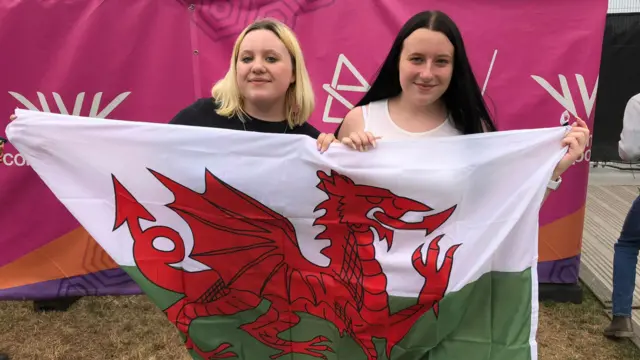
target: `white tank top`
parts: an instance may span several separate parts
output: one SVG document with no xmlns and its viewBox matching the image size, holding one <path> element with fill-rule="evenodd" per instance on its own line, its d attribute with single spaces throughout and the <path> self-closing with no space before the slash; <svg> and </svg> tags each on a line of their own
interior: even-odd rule
<svg viewBox="0 0 640 360">
<path fill-rule="evenodd" d="M 380 136 L 388 140 L 399 140 L 423 137 L 430 137 L 453 136 L 462 134 L 455 128 L 449 116 L 442 124 L 435 128 L 425 132 L 413 132 L 407 131 L 401 128 L 396 124 L 392 120 L 389 113 L 388 100 L 384 100 L 376 101 L 362 107 L 364 122 L 364 130 L 370 132 L 376 136 Z"/>
</svg>

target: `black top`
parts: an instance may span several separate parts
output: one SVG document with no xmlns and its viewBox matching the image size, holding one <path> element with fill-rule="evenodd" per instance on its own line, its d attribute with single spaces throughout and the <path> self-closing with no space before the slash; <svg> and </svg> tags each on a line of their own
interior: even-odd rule
<svg viewBox="0 0 640 360">
<path fill-rule="evenodd" d="M 266 121 L 248 116 L 243 127 L 243 123 L 237 116 L 225 117 L 220 115 L 215 112 L 217 106 L 214 102 L 213 98 L 201 98 L 186 108 L 180 111 L 169 123 L 173 124 L 197 126 L 237 130 L 244 130 L 256 132 L 267 133 L 285 133 L 285 128 L 287 134 L 292 134 L 307 135 L 315 139 L 321 134 L 318 130 L 308 123 L 298 126 L 291 129 L 286 120 L 278 122 Z"/>
</svg>

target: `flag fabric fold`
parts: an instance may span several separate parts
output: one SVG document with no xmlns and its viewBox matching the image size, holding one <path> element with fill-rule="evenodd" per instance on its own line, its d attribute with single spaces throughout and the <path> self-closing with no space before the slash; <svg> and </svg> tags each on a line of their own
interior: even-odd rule
<svg viewBox="0 0 640 360">
<path fill-rule="evenodd" d="M 71 214 L 164 312 L 181 333 L 193 358 L 286 359 L 470 359 L 513 360 L 536 359 L 538 214 L 552 170 L 567 150 L 561 146 L 565 128 L 534 129 L 398 142 L 382 140 L 369 152 L 357 152 L 336 143 L 320 155 L 313 139 L 300 135 L 266 134 L 162 124 L 99 119 L 17 110 L 18 118 L 7 127 L 7 137 Z"/>
</svg>

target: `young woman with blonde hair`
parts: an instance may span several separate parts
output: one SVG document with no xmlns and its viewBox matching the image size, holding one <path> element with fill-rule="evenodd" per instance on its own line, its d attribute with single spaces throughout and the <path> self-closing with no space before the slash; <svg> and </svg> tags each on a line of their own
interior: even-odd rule
<svg viewBox="0 0 640 360">
<path fill-rule="evenodd" d="M 212 97 L 200 99 L 180 112 L 171 120 L 171 124 L 189 125 L 268 133 L 297 134 L 309 136 L 317 140 L 319 150 L 324 151 L 335 138 L 332 134 L 321 133 L 307 122 L 313 111 L 315 104 L 313 91 L 300 46 L 293 32 L 281 22 L 270 19 L 263 19 L 253 23 L 244 29 L 235 42 L 230 62 L 230 67 L 226 75 L 212 87 Z"/>
<path fill-rule="evenodd" d="M 178 113 L 170 122 L 171 124 L 188 125 L 268 133 L 275 133 L 307 135 L 317 140 L 318 151 L 324 152 L 335 139 L 334 135 L 321 133 L 307 122 L 314 109 L 314 95 L 300 46 L 292 30 L 278 20 L 264 19 L 256 21 L 245 28 L 236 40 L 230 62 L 230 67 L 225 77 L 218 81 L 212 88 L 212 97 L 200 99 Z M 79 298 L 66 299 L 59 298 L 47 301 L 34 301 L 35 310 L 65 310 Z M 2 161 L 4 138 L 0 138 L 0 164 Z M 11 114 L 10 121 L 17 117 Z"/>
</svg>

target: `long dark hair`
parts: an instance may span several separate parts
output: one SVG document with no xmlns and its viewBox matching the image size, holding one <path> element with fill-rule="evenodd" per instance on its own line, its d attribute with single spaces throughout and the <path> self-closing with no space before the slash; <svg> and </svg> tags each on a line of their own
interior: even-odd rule
<svg viewBox="0 0 640 360">
<path fill-rule="evenodd" d="M 425 11 L 415 15 L 404 24 L 396 37 L 386 58 L 370 88 L 361 100 L 357 103 L 355 107 L 367 105 L 372 102 L 397 96 L 402 92 L 399 77 L 399 60 L 405 39 L 417 30 L 423 28 L 443 33 L 454 46 L 454 61 L 452 78 L 448 89 L 443 93 L 442 98 L 456 128 L 463 134 L 471 134 L 484 132 L 483 123 L 487 131 L 497 131 L 496 127 L 492 120 L 467 57 L 462 36 L 457 26 L 451 18 L 441 11 Z M 341 124 L 335 132 L 337 137 Z"/>
</svg>

